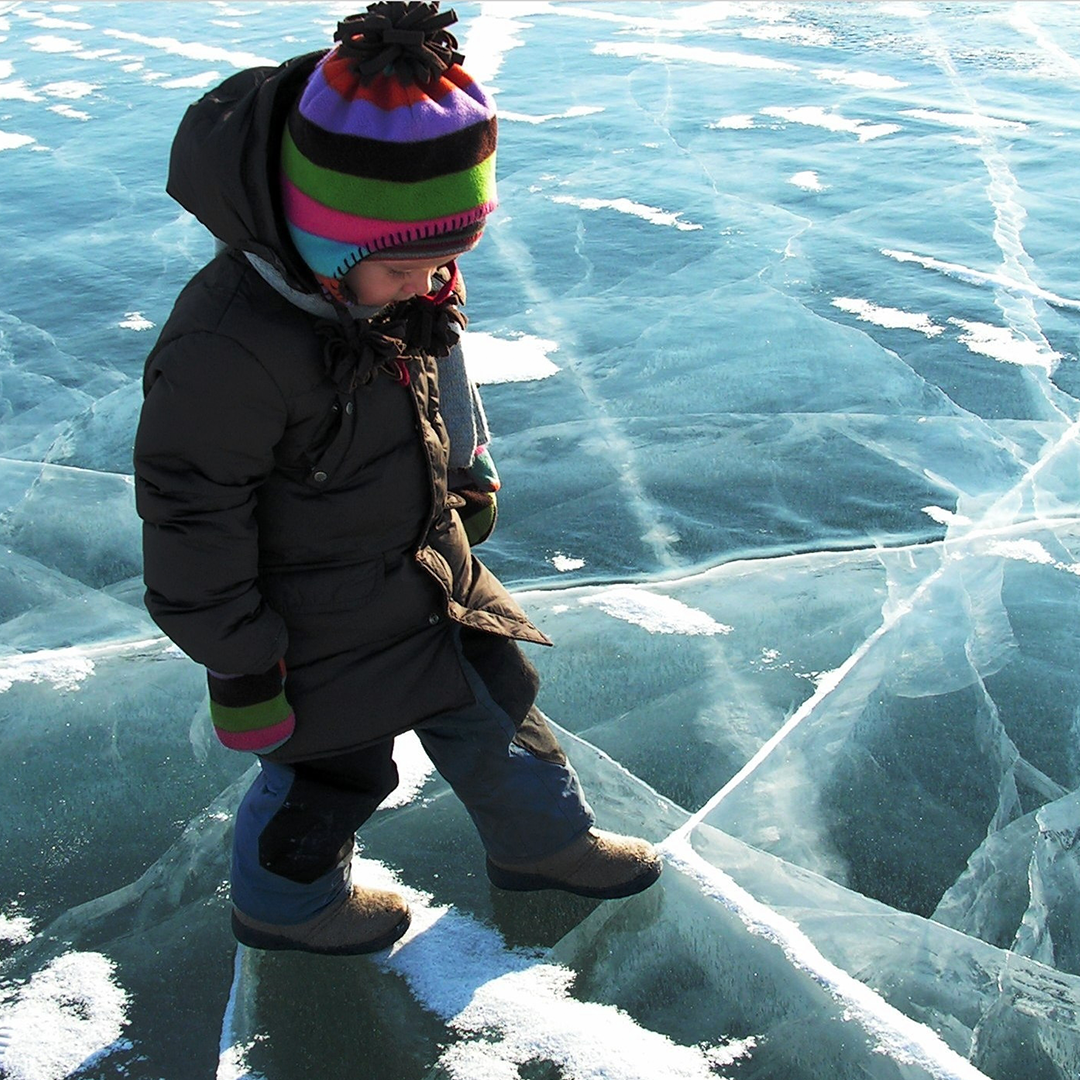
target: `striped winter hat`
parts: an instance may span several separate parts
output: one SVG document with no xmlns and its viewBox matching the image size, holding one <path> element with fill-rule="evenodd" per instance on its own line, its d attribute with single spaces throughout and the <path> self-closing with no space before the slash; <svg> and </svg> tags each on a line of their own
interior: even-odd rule
<svg viewBox="0 0 1080 1080">
<path fill-rule="evenodd" d="M 358 262 L 369 257 L 447 261 L 478 243 L 486 217 L 496 206 L 495 165 L 497 126 L 493 101 L 461 67 L 456 39 L 444 28 L 457 20 L 454 11 L 438 12 L 438 2 L 382 2 L 339 23 L 335 39 L 339 44 L 320 61 L 288 118 L 282 144 L 281 181 L 284 213 L 295 247 L 325 289 L 340 298 L 339 281 Z"/>
</svg>

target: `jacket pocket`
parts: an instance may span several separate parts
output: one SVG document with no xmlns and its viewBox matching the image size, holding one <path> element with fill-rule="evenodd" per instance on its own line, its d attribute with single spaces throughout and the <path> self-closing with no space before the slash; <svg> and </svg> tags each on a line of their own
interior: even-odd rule
<svg viewBox="0 0 1080 1080">
<path fill-rule="evenodd" d="M 379 557 L 355 566 L 314 569 L 265 574 L 262 579 L 262 591 L 269 605 L 283 615 L 291 614 L 348 611 L 370 602 L 381 591 L 385 578 L 384 558 Z"/>
</svg>

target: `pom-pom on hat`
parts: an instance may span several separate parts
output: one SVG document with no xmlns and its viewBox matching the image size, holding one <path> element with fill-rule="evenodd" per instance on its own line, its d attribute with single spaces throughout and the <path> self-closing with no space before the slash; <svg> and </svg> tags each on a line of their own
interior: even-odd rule
<svg viewBox="0 0 1080 1080">
<path fill-rule="evenodd" d="M 461 68 L 456 39 L 445 28 L 457 20 L 453 10 L 440 13 L 437 2 L 380 2 L 340 22 L 334 38 L 338 43 L 318 64 L 287 119 L 281 154 L 281 189 L 285 218 L 296 249 L 326 290 L 340 300 L 340 280 L 357 263 L 369 257 L 447 261 L 478 243 L 487 216 L 496 206 L 495 161 L 497 126 L 494 104 L 485 91 Z"/>
</svg>

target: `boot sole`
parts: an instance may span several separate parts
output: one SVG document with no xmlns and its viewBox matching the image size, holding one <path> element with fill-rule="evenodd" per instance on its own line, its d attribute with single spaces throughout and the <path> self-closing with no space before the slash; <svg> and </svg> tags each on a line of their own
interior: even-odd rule
<svg viewBox="0 0 1080 1080">
<path fill-rule="evenodd" d="M 248 947 L 261 950 L 298 951 L 322 955 L 361 955 L 380 951 L 387 948 L 403 936 L 408 929 L 411 921 L 411 916 L 407 911 L 402 919 L 390 930 L 376 938 L 364 942 L 335 946 L 322 947 L 310 945 L 284 935 L 268 933 L 251 927 L 242 922 L 234 911 L 232 915 L 232 931 L 237 941 Z"/>
<path fill-rule="evenodd" d="M 510 891 L 531 891 L 558 890 L 593 899 L 615 899 L 634 895 L 646 889 L 657 881 L 661 873 L 661 865 L 650 868 L 636 877 L 628 881 L 604 888 L 594 888 L 573 885 L 540 875 L 522 873 L 509 870 L 494 863 L 488 858 L 486 865 L 488 879 L 498 888 Z"/>
</svg>

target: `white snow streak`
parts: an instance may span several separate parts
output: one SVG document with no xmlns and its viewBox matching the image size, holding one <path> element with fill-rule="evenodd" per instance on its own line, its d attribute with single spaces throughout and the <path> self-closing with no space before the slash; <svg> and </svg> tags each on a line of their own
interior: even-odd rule
<svg viewBox="0 0 1080 1080">
<path fill-rule="evenodd" d="M 499 122 L 510 121 L 537 125 L 560 119 L 568 119 L 597 114 L 603 112 L 603 107 L 597 106 L 575 106 L 559 113 L 532 115 L 500 110 L 499 115 Z"/>
<path fill-rule="evenodd" d="M 1017 294 L 1039 299 L 1054 306 L 1080 311 L 1080 300 L 1061 296 L 1041 288 L 1029 282 L 1018 281 L 1008 276 L 1001 271 L 989 272 L 915 253 L 891 249 L 881 249 L 881 254 L 902 263 L 910 262 L 972 284 L 985 285 L 1007 289 Z"/>
<path fill-rule="evenodd" d="M 704 860 L 692 848 L 688 835 L 697 815 L 676 832 L 662 845 L 666 858 L 674 867 L 696 881 L 704 896 L 722 904 L 739 918 L 751 933 L 777 943 L 795 969 L 804 971 L 845 1007 L 846 1015 L 855 1020 L 876 1040 L 878 1050 L 893 1061 L 922 1068 L 937 1080 L 987 1080 L 985 1075 L 954 1051 L 930 1028 L 905 1016 L 869 988 L 827 960 L 797 925 L 758 901 L 721 870 Z"/>
<path fill-rule="evenodd" d="M 955 318 L 950 318 L 949 322 L 961 328 L 960 341 L 972 351 L 999 361 L 1042 370 L 1049 372 L 1061 355 L 1050 348 L 1044 340 L 1030 340 L 1019 336 L 1010 330 L 999 326 Z"/>
<path fill-rule="evenodd" d="M 863 71 L 851 71 L 843 69 L 818 69 L 813 74 L 819 79 L 839 85 L 846 85 L 869 90 L 891 90 L 903 88 L 910 85 L 892 76 Z"/>
<path fill-rule="evenodd" d="M 894 308 L 875 305 L 869 301 L 850 297 L 835 297 L 832 302 L 833 306 L 855 315 L 862 320 L 887 328 L 901 328 L 915 330 L 930 338 L 942 333 L 944 328 L 935 324 L 929 316 L 923 313 L 913 313 Z"/>
<path fill-rule="evenodd" d="M 591 211 L 608 209 L 640 218 L 652 224 L 673 227 L 680 231 L 694 231 L 703 229 L 702 225 L 681 221 L 681 212 L 672 213 L 622 197 L 609 200 L 590 197 L 581 197 L 557 195 L 551 197 L 553 202 L 572 205 L 580 209 Z"/>
<path fill-rule="evenodd" d="M 902 130 L 899 125 L 887 123 L 875 123 L 862 119 L 850 119 L 834 111 L 817 106 L 784 107 L 776 106 L 762 109 L 763 114 L 799 124 L 816 127 L 835 132 L 855 134 L 861 144 Z"/>
<path fill-rule="evenodd" d="M 139 44 L 171 54 L 200 61 L 228 63 L 239 70 L 260 66 L 276 66 L 280 61 L 260 56 L 257 54 L 211 46 L 200 42 L 185 42 L 169 37 L 153 37 L 141 34 L 107 28 L 103 33 L 117 39 Z"/>
<path fill-rule="evenodd" d="M 658 634 L 681 634 L 693 636 L 726 634 L 732 632 L 732 627 L 719 623 L 706 613 L 693 608 L 674 598 L 632 586 L 615 586 L 582 598 L 580 604 L 597 607 L 608 615 Z"/>
</svg>

